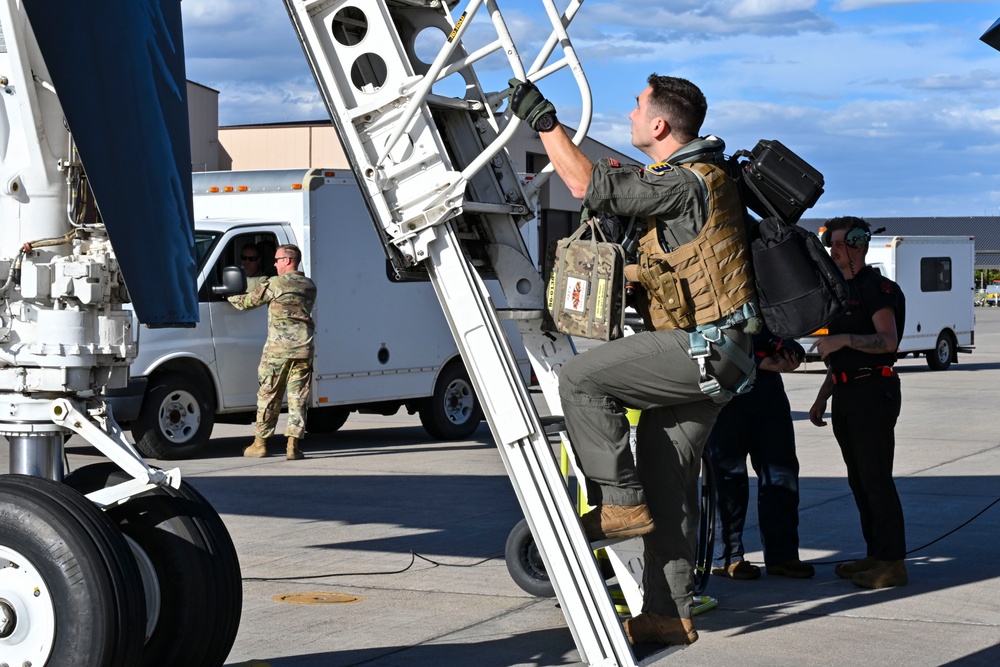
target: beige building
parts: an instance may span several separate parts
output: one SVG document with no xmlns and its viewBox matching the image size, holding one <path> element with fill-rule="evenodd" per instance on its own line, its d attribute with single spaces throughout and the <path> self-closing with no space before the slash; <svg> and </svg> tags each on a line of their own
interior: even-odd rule
<svg viewBox="0 0 1000 667">
<path fill-rule="evenodd" d="M 350 169 L 350 164 L 331 120 L 218 127 L 218 91 L 189 81 L 188 88 L 190 113 L 193 171 L 307 168 Z M 557 176 L 552 176 L 541 190 L 538 198 L 539 220 L 538 256 L 542 256 L 549 240 L 568 236 L 579 222 L 581 202 L 572 197 L 568 189 Z M 507 147 L 517 172 L 530 174 L 539 172 L 548 162 L 537 133 L 522 123 L 521 130 Z M 594 161 L 604 157 L 612 157 L 627 165 L 636 161 L 596 141 L 586 139 L 580 148 Z"/>
<path fill-rule="evenodd" d="M 221 169 L 218 123 L 218 102 L 219 92 L 203 85 L 188 81 L 187 85 L 192 167 L 192 172 L 215 171 Z"/>
</svg>

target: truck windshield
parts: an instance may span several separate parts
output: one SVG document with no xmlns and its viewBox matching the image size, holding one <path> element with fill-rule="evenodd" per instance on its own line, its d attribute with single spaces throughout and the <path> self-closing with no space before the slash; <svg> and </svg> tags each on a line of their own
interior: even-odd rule
<svg viewBox="0 0 1000 667">
<path fill-rule="evenodd" d="M 209 253 L 220 235 L 218 232 L 195 231 L 195 241 L 197 257 L 197 263 L 200 268 L 205 258 Z"/>
</svg>

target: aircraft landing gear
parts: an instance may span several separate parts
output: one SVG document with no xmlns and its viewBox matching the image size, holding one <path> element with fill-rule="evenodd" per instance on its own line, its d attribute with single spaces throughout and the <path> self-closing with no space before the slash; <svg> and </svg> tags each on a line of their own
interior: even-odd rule
<svg viewBox="0 0 1000 667">
<path fill-rule="evenodd" d="M 242 583 L 237 555 L 230 536 L 221 519 L 208 502 L 189 484 L 182 482 L 180 488 L 160 487 L 133 497 L 123 504 L 106 508 L 105 513 L 131 541 L 138 560 L 151 564 L 153 581 L 146 584 L 147 602 L 152 588 L 155 593 L 156 622 L 147 631 L 147 639 L 138 664 L 147 667 L 186 665 L 222 665 L 235 641 L 242 609 Z M 99 463 L 82 468 L 65 477 L 65 484 L 83 493 L 88 493 L 129 480 L 129 476 L 112 463 Z"/>
<path fill-rule="evenodd" d="M 57 665 L 68 667 L 129 667 L 139 664 L 145 633 L 146 615 L 139 568 L 121 531 L 92 503 L 76 491 L 52 480 L 22 475 L 0 475 L 0 549 L 0 654 L 8 664 Z"/>
</svg>

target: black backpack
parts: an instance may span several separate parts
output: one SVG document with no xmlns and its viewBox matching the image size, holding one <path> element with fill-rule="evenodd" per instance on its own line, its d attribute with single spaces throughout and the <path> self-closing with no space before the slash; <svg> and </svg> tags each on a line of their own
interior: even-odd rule
<svg viewBox="0 0 1000 667">
<path fill-rule="evenodd" d="M 737 151 L 727 164 L 729 174 L 737 182 L 745 205 L 763 218 L 759 223 L 752 221 L 747 226 L 759 306 L 766 325 L 774 334 L 786 338 L 802 337 L 825 326 L 846 307 L 848 295 L 846 281 L 815 234 L 795 224 L 805 210 L 813 206 L 823 192 L 823 175 L 777 141 L 761 140 L 752 151 Z"/>
<path fill-rule="evenodd" d="M 845 279 L 815 234 L 794 224 L 787 224 L 774 217 L 768 217 L 748 229 L 759 306 L 767 327 L 776 335 L 786 338 L 795 338 L 807 335 L 825 326 L 846 307 L 848 295 Z"/>
</svg>

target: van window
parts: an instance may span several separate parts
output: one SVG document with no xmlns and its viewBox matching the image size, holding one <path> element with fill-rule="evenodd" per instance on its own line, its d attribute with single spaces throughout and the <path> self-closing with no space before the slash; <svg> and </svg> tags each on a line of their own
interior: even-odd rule
<svg viewBox="0 0 1000 667">
<path fill-rule="evenodd" d="M 921 277 L 921 292 L 929 292 L 950 291 L 952 287 L 952 260 L 948 257 L 927 257 L 921 259 L 920 271 Z"/>
<path fill-rule="evenodd" d="M 195 231 L 195 243 L 197 258 L 197 263 L 200 268 L 204 260 L 211 250 L 220 234 L 213 232 Z"/>
</svg>

